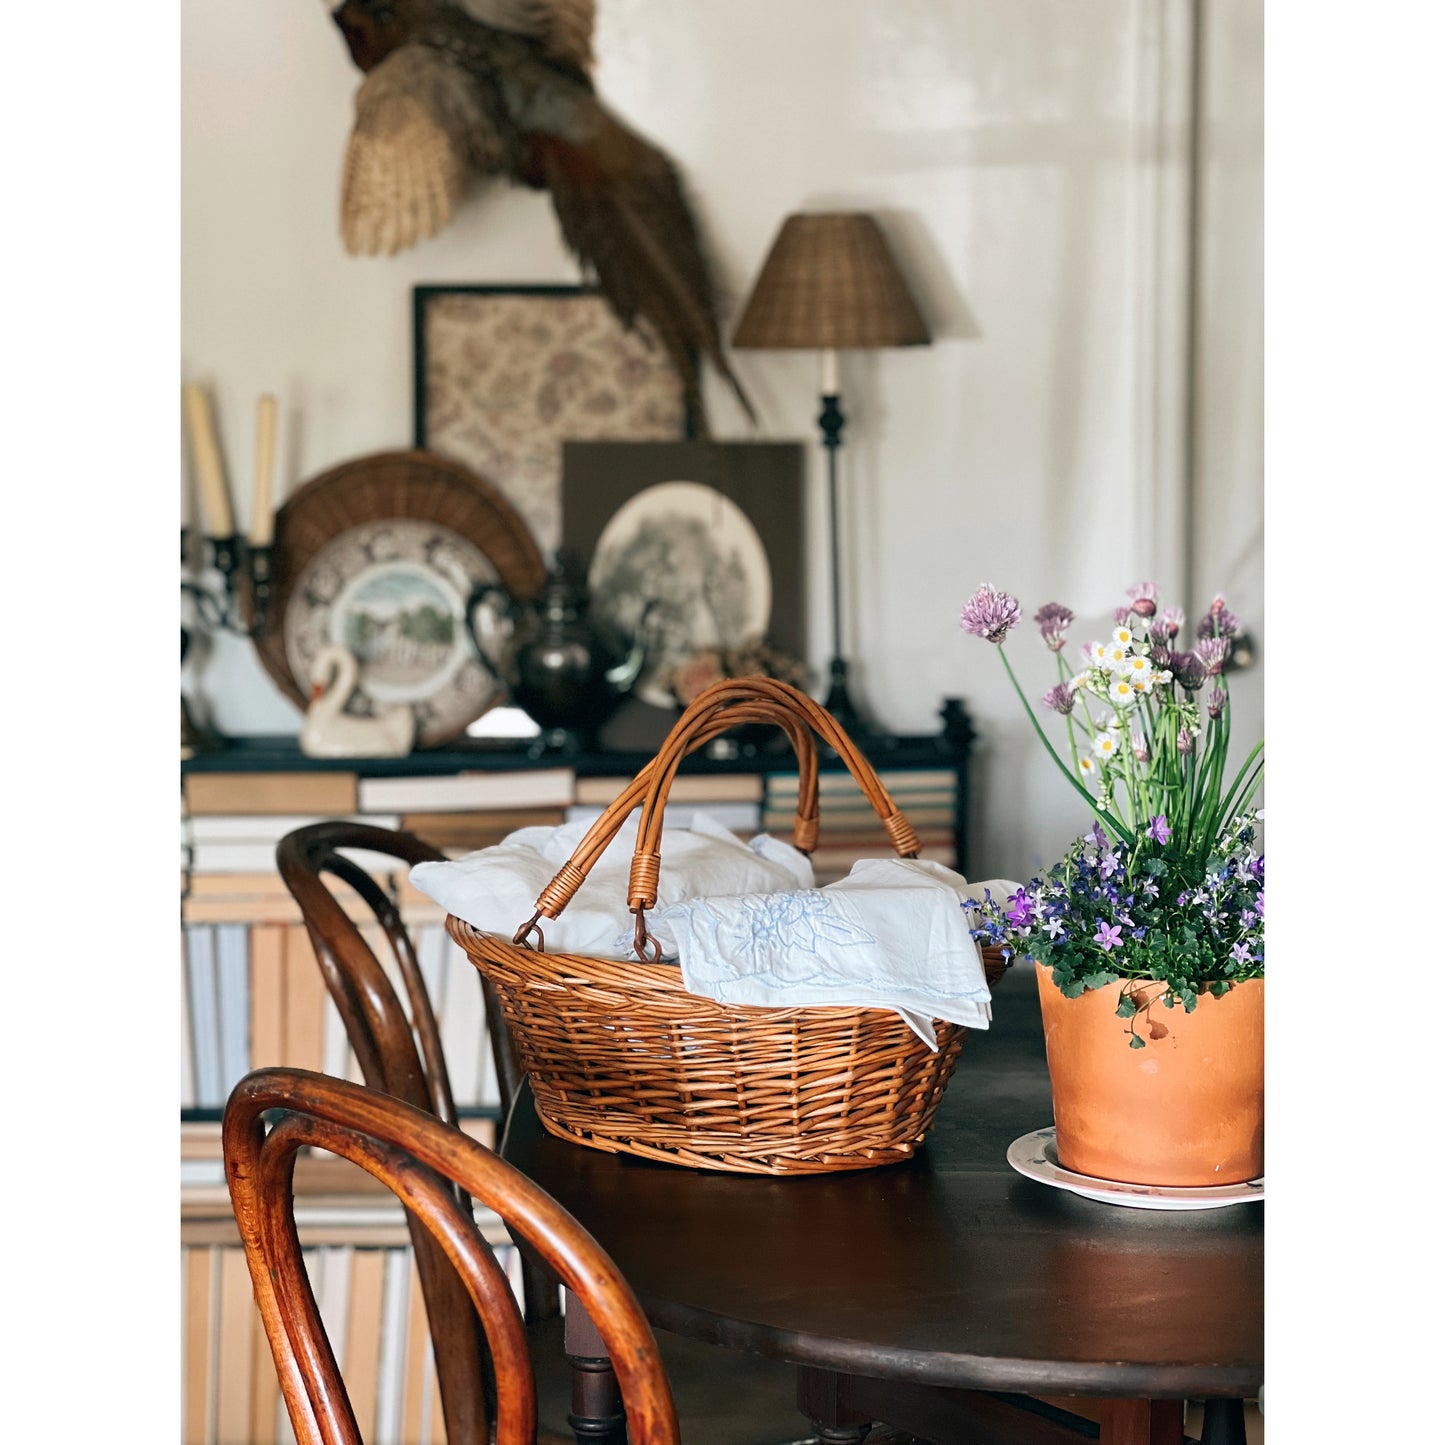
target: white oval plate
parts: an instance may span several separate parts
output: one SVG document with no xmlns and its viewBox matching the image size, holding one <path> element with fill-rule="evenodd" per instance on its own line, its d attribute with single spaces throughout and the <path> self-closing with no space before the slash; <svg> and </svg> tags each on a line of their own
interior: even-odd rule
<svg viewBox="0 0 1445 1445">
<path fill-rule="evenodd" d="M 1153 1186 L 1105 1180 L 1069 1171 L 1058 1164 L 1055 1143 L 1055 1128 L 1049 1125 L 1016 1139 L 1008 1149 L 1007 1160 L 1014 1169 L 1029 1178 L 1101 1202 L 1129 1207 L 1159 1210 L 1198 1210 L 1264 1200 L 1264 1178 L 1229 1185 L 1190 1188 Z"/>
</svg>

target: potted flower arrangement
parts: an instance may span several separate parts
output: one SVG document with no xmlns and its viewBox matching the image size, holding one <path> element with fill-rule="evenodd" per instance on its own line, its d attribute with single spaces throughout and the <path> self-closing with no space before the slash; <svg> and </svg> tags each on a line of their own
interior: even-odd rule
<svg viewBox="0 0 1445 1445">
<path fill-rule="evenodd" d="M 1256 848 L 1260 818 L 1251 805 L 1264 779 L 1262 739 L 1229 777 L 1230 703 L 1225 666 L 1239 621 L 1217 597 L 1188 642 L 1181 608 L 1158 608 L 1156 583 L 1131 587 L 1106 640 L 1089 642 L 1080 671 L 1070 672 L 1061 656 L 1073 613 L 1057 602 L 1043 606 L 1033 620 L 1056 661 L 1057 679 L 1040 701 L 1062 719 L 1066 757 L 1052 744 L 1005 654 L 1005 639 L 1021 619 L 1018 600 L 984 583 L 961 611 L 963 629 L 993 644 L 1043 746 L 1095 816 L 1092 826 L 1049 871 L 1004 898 L 977 899 L 977 937 L 1036 963 L 1053 1095 L 1058 1159 L 1063 1168 L 1117 1181 L 1180 1187 L 1233 1184 L 1263 1173 L 1263 971 L 1264 859 Z"/>
</svg>

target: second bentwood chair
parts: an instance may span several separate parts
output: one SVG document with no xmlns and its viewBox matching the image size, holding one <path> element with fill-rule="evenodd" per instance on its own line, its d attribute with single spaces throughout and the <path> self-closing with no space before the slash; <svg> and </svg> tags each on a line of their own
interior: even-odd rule
<svg viewBox="0 0 1445 1445">
<path fill-rule="evenodd" d="M 339 819 L 305 826 L 285 836 L 277 846 L 277 868 L 302 913 L 328 991 L 337 1008 L 366 1084 L 456 1126 L 456 1115 L 436 1018 L 408 930 L 394 901 L 369 873 L 341 850 L 352 849 L 394 858 L 403 865 L 444 860 L 445 854 L 411 834 Z M 802 1422 L 797 1414 L 792 1370 L 782 1363 L 664 1333 L 660 1344 L 688 1440 L 693 1441 L 790 1440 Z M 487 1347 L 460 1276 L 431 1234 L 409 1212 L 408 1220 L 432 1341 L 448 1445 L 484 1445 L 492 1395 Z M 525 1318 L 548 1428 L 562 1429 L 569 1397 L 576 1415 L 606 1415 L 614 1387 L 586 1329 L 586 1316 L 576 1310 L 565 1323 L 558 1317 L 556 1280 L 530 1260 L 524 1269 Z M 326 881 L 326 874 L 349 886 L 374 914 L 395 958 L 409 1005 L 409 1014 L 363 933 Z M 482 975 L 478 973 L 505 1119 L 521 1081 L 500 1009 Z M 734 1416 L 749 1423 L 743 1431 L 732 1428 Z"/>
<path fill-rule="evenodd" d="M 654 1335 L 630 1287 L 605 1252 L 554 1199 L 483 1146 L 427 1112 L 354 1083 L 302 1070 L 275 1068 L 254 1071 L 236 1084 L 224 1112 L 223 1145 L 227 1180 L 253 1286 L 298 1445 L 357 1445 L 358 1425 L 305 1269 L 296 1227 L 292 1184 L 296 1154 L 308 1146 L 348 1159 L 376 1177 L 400 1199 L 455 1270 L 484 1333 L 495 1374 L 494 1420 L 481 1419 L 477 1439 L 503 1445 L 536 1445 L 537 1400 L 526 1330 L 506 1277 L 463 1201 L 472 1196 L 502 1217 L 509 1230 L 543 1258 L 586 1312 L 615 1368 L 630 1445 L 678 1445 L 677 1417 Z"/>
</svg>

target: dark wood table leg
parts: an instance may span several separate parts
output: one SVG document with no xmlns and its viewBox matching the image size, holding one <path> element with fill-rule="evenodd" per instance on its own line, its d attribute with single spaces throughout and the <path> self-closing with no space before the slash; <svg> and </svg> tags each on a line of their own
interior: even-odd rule
<svg viewBox="0 0 1445 1445">
<path fill-rule="evenodd" d="M 567 1418 L 579 1445 L 626 1445 L 626 1423 L 620 1392 L 605 1344 L 579 1300 L 568 1290 L 566 1294 L 564 1329 L 564 1348 L 572 1367 L 573 1389 L 572 1409 Z"/>
<path fill-rule="evenodd" d="M 849 1378 L 832 1371 L 808 1366 L 798 1366 L 798 1408 L 809 1420 L 814 1434 L 826 1445 L 862 1445 L 873 1425 L 872 1417 L 849 1405 L 845 1398 Z"/>
<path fill-rule="evenodd" d="M 1246 1445 L 1247 1436 L 1245 1425 L 1244 1402 L 1238 1399 L 1211 1399 L 1204 1402 L 1203 1421 L 1200 1445 Z"/>
<path fill-rule="evenodd" d="M 1184 1402 L 1179 1400 L 1108 1399 L 1101 1402 L 1100 1427 L 1100 1445 L 1183 1445 Z"/>
</svg>

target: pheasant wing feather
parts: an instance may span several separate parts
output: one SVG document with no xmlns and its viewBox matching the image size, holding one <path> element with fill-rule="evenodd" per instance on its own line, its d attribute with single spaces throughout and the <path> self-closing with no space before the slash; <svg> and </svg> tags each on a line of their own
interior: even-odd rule
<svg viewBox="0 0 1445 1445">
<path fill-rule="evenodd" d="M 446 52 L 426 45 L 404 44 L 371 71 L 356 92 L 356 119 L 344 159 L 341 205 L 341 228 L 344 245 L 350 254 L 395 254 L 438 232 L 449 221 L 472 173 L 497 171 L 503 163 L 502 143 L 487 115 L 473 77 Z"/>
<path fill-rule="evenodd" d="M 597 276 L 598 284 L 625 325 L 642 315 L 652 325 L 681 375 L 693 415 L 701 426 L 705 415 L 701 400 L 697 358 L 705 354 L 729 383 L 749 417 L 755 417 L 751 403 L 727 363 L 720 346 L 712 288 L 696 230 L 675 167 L 660 150 L 628 129 L 596 101 L 582 133 L 533 136 L 533 143 L 567 246 Z"/>
</svg>

